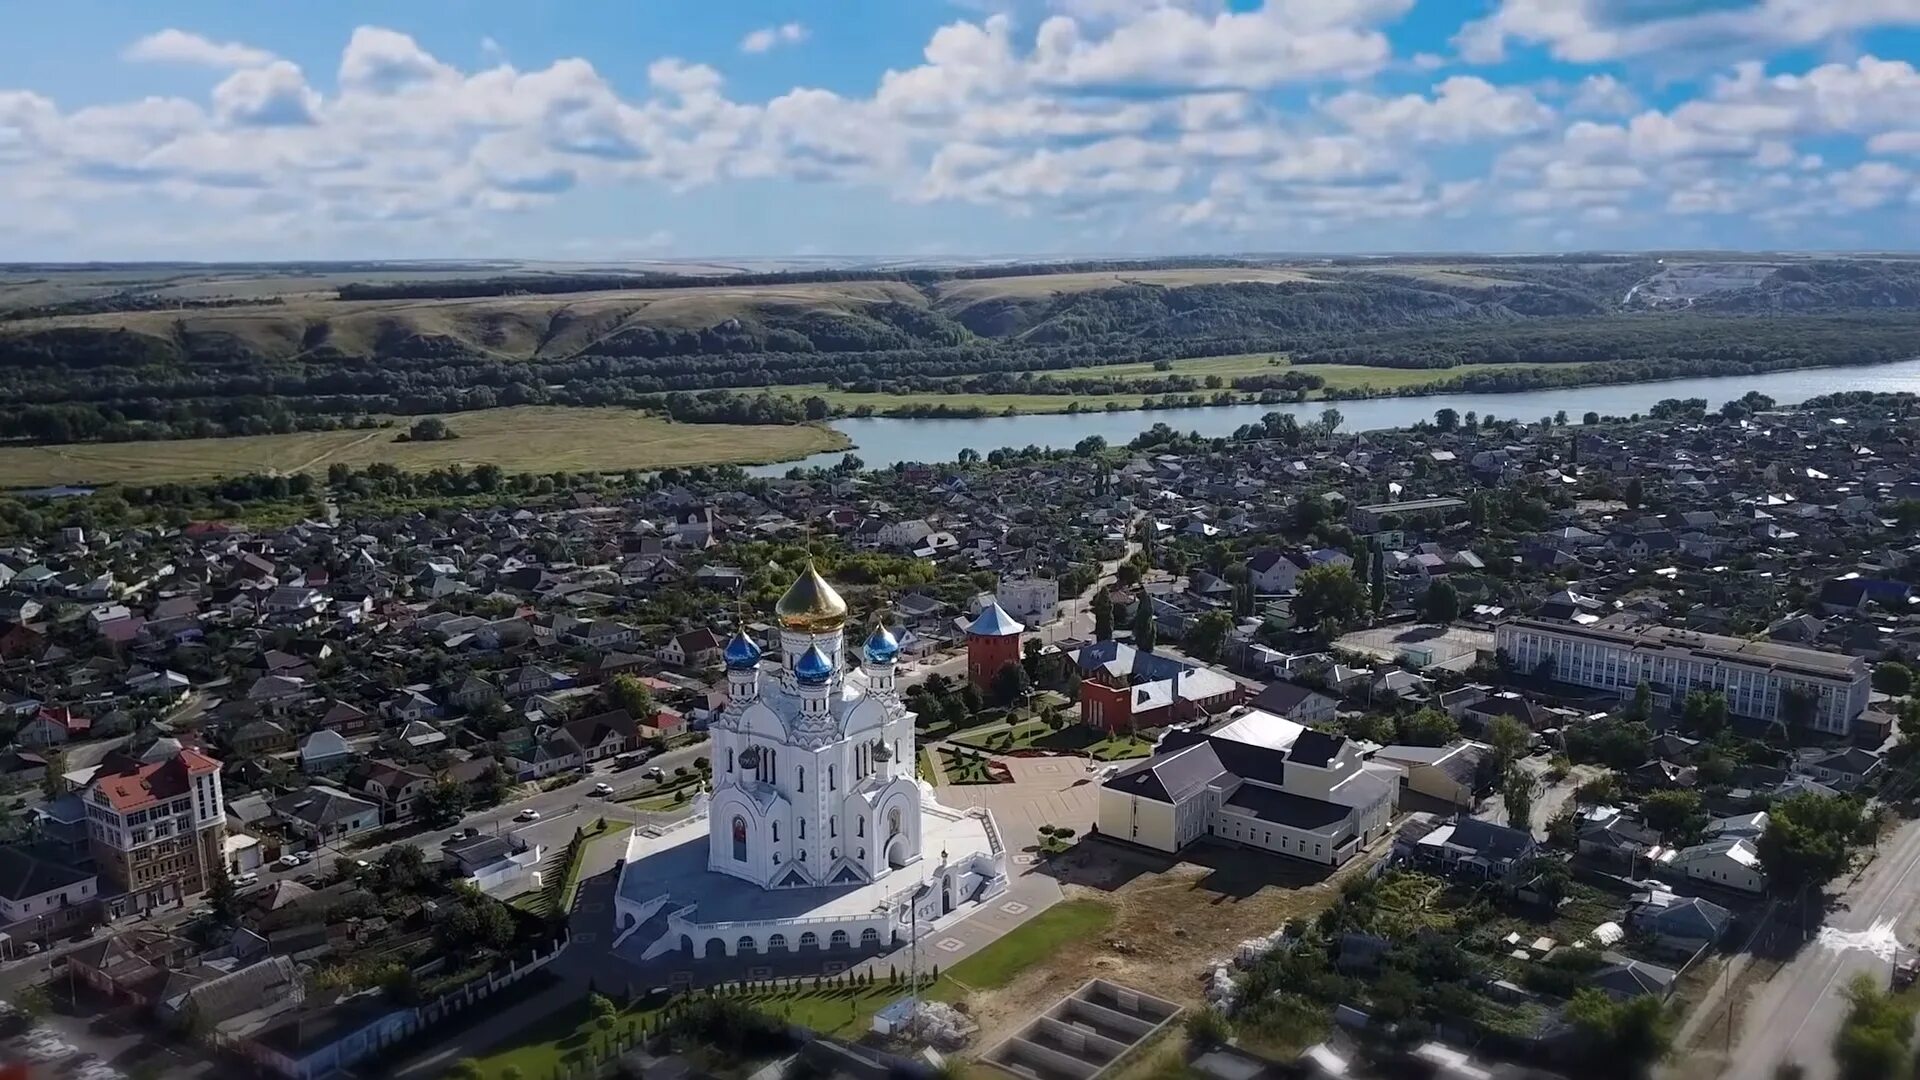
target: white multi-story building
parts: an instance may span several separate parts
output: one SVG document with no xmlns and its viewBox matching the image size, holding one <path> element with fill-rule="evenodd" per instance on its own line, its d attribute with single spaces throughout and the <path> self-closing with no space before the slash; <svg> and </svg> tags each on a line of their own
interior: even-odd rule
<svg viewBox="0 0 1920 1080">
<path fill-rule="evenodd" d="M 895 688 L 898 640 L 878 622 L 852 663 L 844 640 L 848 608 L 810 565 L 778 604 L 781 658 L 763 669 L 761 649 L 742 632 L 726 646 L 727 698 L 710 723 L 713 791 L 699 796 L 691 819 L 667 830 L 638 830 L 630 840 L 615 900 L 621 940 L 645 929 L 643 963 L 677 950 L 696 958 L 854 949 L 885 950 L 1000 893 L 1007 885 L 1004 850 L 990 814 L 942 808 L 917 775 L 914 720 Z"/>
<path fill-rule="evenodd" d="M 1052 620 L 1060 604 L 1059 583 L 1057 579 L 1030 577 L 1004 577 L 999 580 L 994 596 L 996 601 L 1005 612 L 1031 625 Z"/>
<path fill-rule="evenodd" d="M 1540 674 L 1564 683 L 1607 691 L 1629 699 L 1643 681 L 1654 691 L 1656 705 L 1676 706 L 1693 690 L 1724 693 L 1731 714 L 1771 721 L 1790 722 L 1795 719 L 1786 703 L 1795 690 L 1806 695 L 1811 707 L 1806 723 L 1817 732 L 1845 736 L 1870 702 L 1870 666 L 1861 658 L 1800 647 L 1667 628 L 1615 629 L 1517 618 L 1497 627 L 1496 645 L 1517 671 Z"/>
</svg>

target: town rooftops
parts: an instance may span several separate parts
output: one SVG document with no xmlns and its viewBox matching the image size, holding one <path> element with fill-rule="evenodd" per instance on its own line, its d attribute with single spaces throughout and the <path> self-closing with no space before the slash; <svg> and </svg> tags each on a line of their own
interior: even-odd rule
<svg viewBox="0 0 1920 1080">
<path fill-rule="evenodd" d="M 169 757 L 156 761 L 135 761 L 123 758 L 111 758 L 94 777 L 91 783 L 99 799 L 121 814 L 142 809 L 190 793 L 192 776 L 219 771 L 221 763 L 197 749 L 181 748 Z"/>
<path fill-rule="evenodd" d="M 1566 636 L 1583 637 L 1641 651 L 1676 651 L 1720 662 L 1784 671 L 1828 679 L 1849 680 L 1868 675 L 1868 663 L 1857 657 L 1765 641 L 1694 632 L 1668 627 L 1655 627 L 1632 630 L 1572 625 L 1531 619 L 1515 619 L 1504 625 Z"/>
<path fill-rule="evenodd" d="M 94 875 L 38 858 L 21 848 L 9 846 L 0 848 L 0 896 L 12 900 L 19 900 L 38 896 L 77 884 L 88 879 Z"/>
</svg>

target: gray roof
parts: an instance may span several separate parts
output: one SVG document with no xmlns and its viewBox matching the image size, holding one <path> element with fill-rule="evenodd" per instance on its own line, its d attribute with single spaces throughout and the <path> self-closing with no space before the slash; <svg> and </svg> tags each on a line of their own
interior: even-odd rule
<svg viewBox="0 0 1920 1080">
<path fill-rule="evenodd" d="M 303 821 L 317 826 L 329 824 L 347 819 L 370 810 L 378 811 L 377 804 L 356 798 L 343 792 L 322 786 L 316 786 L 286 794 L 273 801 L 272 806 L 281 818 Z"/>
<path fill-rule="evenodd" d="M 1781 670 L 1831 679 L 1847 680 L 1868 675 L 1867 663 L 1858 657 L 1759 640 L 1754 640 L 1661 627 L 1625 630 L 1517 618 L 1508 624 L 1563 636 L 1592 639 L 1639 650 L 1652 651 L 1674 650 L 1713 660 L 1750 667 Z"/>
<path fill-rule="evenodd" d="M 1171 803 L 1206 784 L 1226 771 L 1209 742 L 1199 742 L 1156 756 L 1139 766 L 1109 779 L 1103 786 L 1128 794 L 1166 803 Z"/>
<path fill-rule="evenodd" d="M 1241 784 L 1225 805 L 1250 812 L 1260 819 L 1303 831 L 1331 836 L 1336 835 L 1351 813 L 1347 807 L 1334 803 L 1288 793 L 1259 784 Z"/>
</svg>

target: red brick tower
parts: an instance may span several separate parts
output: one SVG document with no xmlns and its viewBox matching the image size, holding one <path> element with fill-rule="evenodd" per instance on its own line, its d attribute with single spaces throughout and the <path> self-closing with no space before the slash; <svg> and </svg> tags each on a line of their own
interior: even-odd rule
<svg viewBox="0 0 1920 1080">
<path fill-rule="evenodd" d="M 990 602 L 967 629 L 967 667 L 970 680 L 975 687 L 983 691 L 989 689 L 995 677 L 1007 664 L 1021 662 L 1021 635 L 1026 628 L 1010 616 L 995 602 Z"/>
</svg>

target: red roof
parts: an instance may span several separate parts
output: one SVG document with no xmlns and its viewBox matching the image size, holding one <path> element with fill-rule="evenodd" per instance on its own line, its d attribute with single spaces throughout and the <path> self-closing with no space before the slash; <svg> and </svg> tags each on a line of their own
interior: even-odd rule
<svg viewBox="0 0 1920 1080">
<path fill-rule="evenodd" d="M 188 794 L 193 776 L 217 771 L 222 767 L 218 761 L 198 750 L 185 747 L 171 758 L 158 762 L 128 762 L 116 771 L 98 773 L 92 784 L 106 794 L 109 804 L 118 812 L 125 813 Z"/>
<path fill-rule="evenodd" d="M 46 720 L 59 726 L 73 734 L 78 734 L 90 730 L 92 719 L 73 714 L 70 709 L 60 706 L 42 706 L 37 713 L 37 718 Z"/>
</svg>

